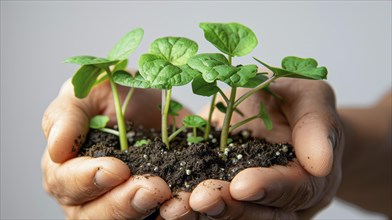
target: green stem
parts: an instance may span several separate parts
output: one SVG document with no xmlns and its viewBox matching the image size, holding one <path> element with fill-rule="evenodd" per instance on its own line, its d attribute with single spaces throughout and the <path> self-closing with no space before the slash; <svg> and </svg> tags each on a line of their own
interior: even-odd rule
<svg viewBox="0 0 392 220">
<path fill-rule="evenodd" d="M 173 140 L 179 133 L 183 132 L 186 128 L 185 126 L 184 126 L 180 128 L 173 133 L 168 137 L 169 142 Z"/>
<path fill-rule="evenodd" d="M 237 128 L 255 119 L 260 118 L 259 115 L 254 115 L 256 116 L 253 116 L 237 123 L 232 126 L 229 128 L 229 132 L 231 132 Z"/>
<path fill-rule="evenodd" d="M 168 121 L 168 115 L 170 104 L 171 99 L 171 95 L 172 89 L 167 89 L 169 90 L 163 90 L 163 96 L 165 97 L 161 97 L 164 99 L 164 103 L 161 103 L 165 106 L 163 106 L 162 119 L 162 130 L 161 132 L 162 136 L 162 140 L 165 144 L 168 150 L 170 149 L 168 135 L 168 131 L 167 127 Z"/>
<path fill-rule="evenodd" d="M 227 141 L 229 133 L 230 123 L 231 119 L 234 109 L 235 109 L 233 105 L 234 105 L 236 94 L 236 87 L 232 87 L 229 101 L 227 105 L 227 109 L 222 127 L 221 137 L 220 138 L 220 151 L 223 153 L 227 146 Z"/>
<path fill-rule="evenodd" d="M 262 83 L 260 84 L 256 87 L 252 89 L 243 95 L 236 101 L 235 102 L 233 107 L 236 108 L 237 108 L 240 103 L 241 103 L 246 99 L 255 93 L 262 89 L 266 87 L 273 81 L 277 79 L 279 77 L 273 76 L 271 77 Z"/>
<path fill-rule="evenodd" d="M 229 101 L 229 100 L 222 90 L 218 87 L 218 90 L 223 99 L 225 100 L 226 104 L 227 106 L 227 104 Z"/>
<path fill-rule="evenodd" d="M 109 80 L 111 87 L 114 100 L 116 115 L 119 133 L 120 142 L 121 150 L 124 151 L 128 150 L 128 141 L 126 135 L 126 127 L 125 123 L 124 116 L 122 112 L 119 95 L 118 92 L 116 85 L 113 80 L 112 75 L 112 74 L 109 68 L 106 68 L 106 70 Z"/>
<path fill-rule="evenodd" d="M 207 139 L 210 133 L 211 129 L 211 125 L 212 115 L 215 108 L 216 94 L 214 94 L 211 101 L 209 112 L 207 123 L 204 131 L 204 139 Z"/>
<path fill-rule="evenodd" d="M 196 137 L 197 137 L 197 128 L 195 127 L 193 127 L 193 136 Z"/>
<path fill-rule="evenodd" d="M 118 136 L 120 136 L 120 133 L 116 130 L 108 128 L 102 128 L 98 129 L 98 130 L 108 133 Z"/>
<path fill-rule="evenodd" d="M 128 106 L 129 102 L 131 99 L 135 89 L 133 86 L 132 89 L 131 87 L 127 95 L 124 100 L 122 107 L 122 114 L 125 115 L 125 112 Z"/>
</svg>

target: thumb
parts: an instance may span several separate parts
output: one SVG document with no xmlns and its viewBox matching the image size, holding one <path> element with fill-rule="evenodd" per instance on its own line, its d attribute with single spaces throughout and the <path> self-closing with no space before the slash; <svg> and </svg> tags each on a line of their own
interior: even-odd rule
<svg viewBox="0 0 392 220">
<path fill-rule="evenodd" d="M 72 85 L 69 80 L 63 85 L 63 86 L 58 97 L 50 104 L 44 114 L 41 125 L 45 136 L 47 140 L 49 154 L 53 162 L 60 163 L 64 162 L 67 160 L 76 156 L 83 142 L 88 131 L 88 126 L 89 118 L 93 115 L 92 108 L 88 107 L 88 100 L 80 100 L 73 96 L 73 92 Z"/>
</svg>

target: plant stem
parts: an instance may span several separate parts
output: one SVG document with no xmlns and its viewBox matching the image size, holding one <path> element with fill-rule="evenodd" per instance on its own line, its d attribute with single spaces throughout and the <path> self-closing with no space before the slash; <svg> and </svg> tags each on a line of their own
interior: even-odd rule
<svg viewBox="0 0 392 220">
<path fill-rule="evenodd" d="M 225 100 L 226 104 L 227 106 L 227 104 L 229 101 L 229 100 L 222 90 L 218 87 L 219 90 L 218 90 L 223 99 Z"/>
<path fill-rule="evenodd" d="M 237 108 L 239 104 L 243 102 L 246 99 L 258 91 L 264 88 L 269 85 L 272 81 L 276 80 L 279 77 L 273 76 L 271 77 L 265 81 L 243 95 L 236 101 L 235 102 L 233 106 L 235 108 Z"/>
<path fill-rule="evenodd" d="M 237 123 L 232 126 L 229 128 L 229 132 L 231 132 L 237 128 L 255 119 L 260 118 L 260 116 L 258 115 L 254 115 L 256 116 L 253 116 Z"/>
<path fill-rule="evenodd" d="M 184 126 L 180 128 L 173 133 L 168 137 L 169 142 L 173 140 L 177 135 L 186 129 L 186 127 Z"/>
<path fill-rule="evenodd" d="M 193 127 L 193 136 L 196 137 L 197 137 L 197 128 L 195 127 Z"/>
<path fill-rule="evenodd" d="M 126 135 L 126 128 L 125 123 L 124 116 L 122 112 L 118 91 L 116 85 L 113 80 L 112 75 L 112 74 L 109 68 L 106 68 L 106 70 L 109 80 L 111 87 L 114 100 L 117 122 L 118 125 L 120 142 L 121 150 L 124 151 L 128 150 L 128 141 Z"/>
<path fill-rule="evenodd" d="M 222 127 L 222 130 L 220 140 L 220 151 L 223 153 L 227 146 L 227 141 L 229 133 L 230 123 L 233 112 L 235 108 L 234 109 L 234 105 L 236 94 L 236 87 L 232 87 L 229 101 L 227 105 L 227 109 Z"/>
<path fill-rule="evenodd" d="M 161 127 L 162 131 L 161 132 L 162 136 L 162 140 L 165 144 L 168 150 L 170 149 L 168 135 L 168 131 L 167 127 L 168 121 L 168 115 L 170 104 L 171 99 L 171 95 L 172 89 L 170 88 L 171 89 L 163 90 L 163 94 L 162 101 L 164 101 L 162 104 L 163 108 L 162 117 L 162 123 Z"/>
<path fill-rule="evenodd" d="M 102 128 L 98 129 L 98 130 L 108 133 L 118 136 L 120 136 L 120 133 L 116 130 L 108 128 Z"/>
<path fill-rule="evenodd" d="M 210 133 L 211 127 L 211 125 L 212 115 L 215 108 L 215 104 L 216 96 L 218 95 L 214 94 L 211 101 L 209 112 L 207 123 L 204 131 L 204 139 L 207 139 Z"/>
<path fill-rule="evenodd" d="M 129 102 L 131 99 L 135 89 L 133 86 L 132 89 L 131 87 L 127 95 L 124 100 L 122 107 L 122 114 L 125 115 L 125 112 L 129 103 Z"/>
</svg>

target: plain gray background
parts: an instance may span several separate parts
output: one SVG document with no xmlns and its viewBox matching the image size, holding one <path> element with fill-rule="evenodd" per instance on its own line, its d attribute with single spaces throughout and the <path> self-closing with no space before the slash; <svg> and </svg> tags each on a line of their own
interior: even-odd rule
<svg viewBox="0 0 392 220">
<path fill-rule="evenodd" d="M 215 51 L 213 47 L 204 41 L 202 32 L 197 24 L 202 21 L 228 22 L 233 21 L 242 23 L 252 28 L 259 38 L 259 45 L 251 55 L 256 56 L 272 65 L 280 65 L 281 58 L 288 55 L 315 58 L 329 69 L 329 82 L 336 91 L 339 106 L 367 106 L 372 104 L 383 94 L 391 88 L 391 1 L 285 1 L 269 2 L 243 1 L 187 2 L 181 1 L 163 2 L 87 1 L 83 2 L 47 1 L 1 1 L 1 219 L 60 219 L 64 217 L 56 202 L 43 191 L 40 166 L 41 155 L 45 147 L 45 141 L 40 126 L 42 114 L 49 103 L 56 95 L 62 83 L 73 74 L 77 67 L 73 65 L 61 63 L 65 58 L 76 55 L 89 55 L 105 56 L 113 44 L 126 32 L 136 27 L 144 27 L 145 37 L 140 48 L 130 58 L 130 64 L 135 67 L 139 55 L 147 50 L 148 46 L 155 38 L 170 35 L 183 36 L 193 39 L 199 43 L 200 52 Z M 381 216 L 362 212 L 339 201 L 334 201 L 333 205 L 319 215 L 317 219 L 357 219 L 382 218 Z M 189 86 L 174 90 L 174 96 L 196 112 L 207 102 L 199 97 L 191 97 Z M 254 62 L 249 58 L 235 58 L 234 62 Z"/>
</svg>

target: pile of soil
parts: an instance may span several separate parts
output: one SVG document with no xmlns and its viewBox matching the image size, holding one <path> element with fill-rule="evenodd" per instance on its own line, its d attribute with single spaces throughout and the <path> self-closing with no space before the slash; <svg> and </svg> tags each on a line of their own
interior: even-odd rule
<svg viewBox="0 0 392 220">
<path fill-rule="evenodd" d="M 191 191 L 202 181 L 208 179 L 218 179 L 227 181 L 231 181 L 236 174 L 242 170 L 251 167 L 268 167 L 274 165 L 286 165 L 295 158 L 294 150 L 290 144 L 273 144 L 260 139 L 253 138 L 249 131 L 245 130 L 235 135 L 229 136 L 233 141 L 229 145 L 225 153 L 222 154 L 219 150 L 219 141 L 220 131 L 213 130 L 205 142 L 194 144 L 190 144 L 186 142 L 187 136 L 191 134 L 190 130 L 180 133 L 170 144 L 170 149 L 167 149 L 160 137 L 160 131 L 130 125 L 127 135 L 130 148 L 123 153 L 120 149 L 120 144 L 117 136 L 94 129 L 90 130 L 84 143 L 79 153 L 79 156 L 101 157 L 108 156 L 115 157 L 123 161 L 129 166 L 131 173 L 139 175 L 146 174 L 156 175 L 164 179 L 168 184 L 172 191 Z M 133 145 L 140 140 L 148 140 L 147 144 L 137 147 Z"/>
</svg>

